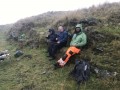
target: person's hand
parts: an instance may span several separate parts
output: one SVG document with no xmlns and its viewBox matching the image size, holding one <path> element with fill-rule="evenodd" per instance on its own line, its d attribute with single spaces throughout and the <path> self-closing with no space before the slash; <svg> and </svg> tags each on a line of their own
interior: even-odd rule
<svg viewBox="0 0 120 90">
<path fill-rule="evenodd" d="M 61 42 L 59 41 L 56 43 L 59 44 Z"/>
<path fill-rule="evenodd" d="M 58 38 L 55 39 L 58 40 Z"/>
</svg>

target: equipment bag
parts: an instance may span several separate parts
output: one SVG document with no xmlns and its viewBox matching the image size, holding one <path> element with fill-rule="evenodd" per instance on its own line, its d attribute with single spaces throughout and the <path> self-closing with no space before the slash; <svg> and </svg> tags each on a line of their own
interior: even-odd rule
<svg viewBox="0 0 120 90">
<path fill-rule="evenodd" d="M 82 82 L 87 81 L 90 77 L 90 62 L 86 60 L 79 60 L 81 61 L 76 60 L 75 67 L 74 68 L 70 73 L 70 74 L 77 82 L 79 84 Z"/>
</svg>

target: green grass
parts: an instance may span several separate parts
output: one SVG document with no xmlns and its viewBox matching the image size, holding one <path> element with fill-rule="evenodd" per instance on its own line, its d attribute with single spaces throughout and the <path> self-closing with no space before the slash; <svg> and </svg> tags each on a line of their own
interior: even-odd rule
<svg viewBox="0 0 120 90">
<path fill-rule="evenodd" d="M 107 26 L 99 27 L 98 31 L 103 32 L 101 33 L 111 34 L 116 36 L 120 36 L 120 26 L 114 26 L 112 25 L 110 26 L 111 25 Z"/>
<path fill-rule="evenodd" d="M 69 73 L 73 68 L 74 64 L 72 64 L 68 65 L 63 68 L 55 70 L 53 68 L 53 64 L 57 61 L 49 61 L 47 57 L 46 58 L 46 53 L 43 53 L 47 50 L 45 48 L 41 47 L 37 49 L 30 49 L 29 47 L 23 48 L 24 54 L 30 54 L 34 57 L 31 59 L 23 58 L 22 60 L 21 56 L 19 59 L 14 58 L 13 56 L 17 47 L 17 45 L 13 44 L 8 44 L 10 43 L 6 42 L 4 32 L 0 33 L 0 50 L 8 49 L 10 53 L 10 57 L 5 60 L 6 61 L 0 62 L 0 90 L 76 90 L 78 86 L 74 80 L 68 75 Z M 119 80 L 116 79 L 118 78 L 114 78 L 114 80 L 110 78 L 104 79 L 98 78 L 93 74 L 91 74 L 91 77 L 89 81 L 84 84 L 81 84 L 80 90 L 119 90 L 120 86 L 120 84 Z M 106 68 L 111 69 L 111 68 L 116 71 L 116 69 L 118 73 L 120 69 L 119 64 L 119 59 L 113 60 L 113 57 L 105 53 L 104 53 L 101 55 L 94 55 L 92 51 L 89 49 L 90 50 L 83 51 L 81 55 L 82 56 L 87 55 L 96 63 L 100 66 Z M 106 46 L 105 50 L 107 53 L 109 49 L 113 47 L 119 48 L 119 41 L 114 41 L 109 44 L 107 43 L 103 43 L 103 46 Z M 110 66 L 111 63 L 107 65 L 101 62 L 105 60 L 110 60 L 112 63 L 117 62 L 117 65 L 119 66 L 114 67 Z M 113 53 L 117 53 L 116 49 L 114 48 Z M 115 54 L 115 56 L 119 56 L 117 55 Z"/>
</svg>

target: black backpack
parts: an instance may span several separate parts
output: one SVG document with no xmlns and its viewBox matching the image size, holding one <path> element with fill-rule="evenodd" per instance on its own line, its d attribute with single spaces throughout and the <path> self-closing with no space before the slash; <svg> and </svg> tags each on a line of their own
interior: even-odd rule
<svg viewBox="0 0 120 90">
<path fill-rule="evenodd" d="M 14 55 L 15 58 L 17 58 L 23 55 L 23 52 L 21 50 L 17 50 Z"/>
<path fill-rule="evenodd" d="M 90 77 L 90 62 L 87 60 L 79 60 L 81 61 L 76 60 L 76 61 L 74 69 L 70 72 L 70 74 L 77 82 L 79 84 L 85 81 L 87 81 Z"/>
</svg>

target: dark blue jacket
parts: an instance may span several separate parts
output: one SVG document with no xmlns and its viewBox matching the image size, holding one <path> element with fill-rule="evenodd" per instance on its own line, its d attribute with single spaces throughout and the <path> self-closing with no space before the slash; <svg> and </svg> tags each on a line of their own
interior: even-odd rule
<svg viewBox="0 0 120 90">
<path fill-rule="evenodd" d="M 50 31 L 51 33 L 52 34 L 48 35 L 47 39 L 52 42 L 56 42 L 57 35 L 55 33 L 54 29 L 49 29 L 49 33 Z"/>
<path fill-rule="evenodd" d="M 68 37 L 68 33 L 65 31 L 61 32 L 58 32 L 57 37 L 58 35 L 57 39 L 58 37 L 58 42 L 59 40 L 61 44 L 62 43 L 67 42 Z"/>
</svg>

